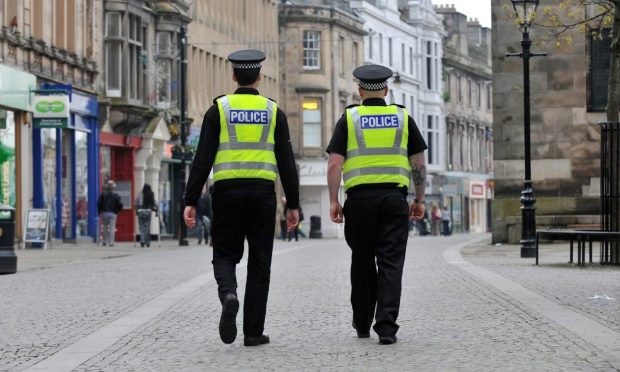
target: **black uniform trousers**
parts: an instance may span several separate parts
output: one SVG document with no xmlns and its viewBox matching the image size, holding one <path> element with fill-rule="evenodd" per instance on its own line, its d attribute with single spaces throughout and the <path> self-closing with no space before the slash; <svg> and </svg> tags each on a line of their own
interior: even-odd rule
<svg viewBox="0 0 620 372">
<path fill-rule="evenodd" d="M 345 238 L 352 251 L 351 278 L 351 301 L 355 326 L 359 331 L 366 332 L 370 329 L 376 309 L 376 322 L 373 330 L 380 336 L 394 336 L 399 327 L 396 323 L 399 311 L 401 291 L 401 283 L 408 233 L 408 221 L 409 207 L 403 192 L 395 189 L 365 189 L 349 193 L 344 205 L 345 229 Z"/>
<path fill-rule="evenodd" d="M 249 245 L 244 306 L 243 330 L 246 337 L 255 337 L 263 334 L 270 279 L 270 270 L 274 239 L 276 204 L 276 199 L 274 190 L 249 189 L 216 190 L 213 196 L 213 218 L 212 231 L 214 276 L 218 284 L 218 292 L 221 302 L 227 293 L 236 293 L 237 283 L 235 270 L 244 253 L 244 242 L 246 237 Z"/>
</svg>

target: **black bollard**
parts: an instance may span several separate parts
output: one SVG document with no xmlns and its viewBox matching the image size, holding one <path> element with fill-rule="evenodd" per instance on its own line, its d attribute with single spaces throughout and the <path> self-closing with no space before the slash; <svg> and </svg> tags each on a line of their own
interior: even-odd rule
<svg viewBox="0 0 620 372">
<path fill-rule="evenodd" d="M 314 215 L 310 217 L 310 229 L 309 238 L 314 239 L 318 239 L 322 238 L 321 225 L 321 220 L 320 216 Z"/>
</svg>

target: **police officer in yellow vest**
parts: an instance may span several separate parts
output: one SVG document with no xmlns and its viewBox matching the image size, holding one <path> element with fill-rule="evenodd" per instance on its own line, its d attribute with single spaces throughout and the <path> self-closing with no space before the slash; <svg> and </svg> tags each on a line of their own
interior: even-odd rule
<svg viewBox="0 0 620 372">
<path fill-rule="evenodd" d="M 233 79 L 239 85 L 234 94 L 217 97 L 205 115 L 195 156 L 187 183 L 184 216 L 185 223 L 192 228 L 195 224 L 195 207 L 201 191 L 212 169 L 214 181 L 212 234 L 214 274 L 222 307 L 219 330 L 223 343 L 231 344 L 237 336 L 236 317 L 239 307 L 235 269 L 243 255 L 245 238 L 249 246 L 243 322 L 244 346 L 252 346 L 269 343 L 269 337 L 263 334 L 270 279 L 270 269 L 274 239 L 276 206 L 275 183 L 278 172 L 286 195 L 288 211 L 287 220 L 288 228 L 292 229 L 298 224 L 299 190 L 298 179 L 286 116 L 273 100 L 259 95 L 257 88 L 261 79 L 260 70 L 265 53 L 254 50 L 242 50 L 230 54 L 228 58 L 233 68 Z"/>
<path fill-rule="evenodd" d="M 352 251 L 351 278 L 351 301 L 353 312 L 353 325 L 359 338 L 367 338 L 374 317 L 376 321 L 373 328 L 378 335 L 380 344 L 395 344 L 398 327 L 396 322 L 399 311 L 402 273 L 408 236 L 408 219 L 417 220 L 424 216 L 424 203 L 426 168 L 423 152 L 427 147 L 415 123 L 404 107 L 396 104 L 386 105 L 384 98 L 388 92 L 387 81 L 393 74 L 389 68 L 376 65 L 365 65 L 353 70 L 353 76 L 358 79 L 359 93 L 363 100 L 362 105 L 350 105 L 337 123 L 329 146 L 328 183 L 330 198 L 330 215 L 333 222 L 340 223 L 345 222 L 345 238 Z M 338 197 L 342 177 L 347 196 L 343 209 Z M 410 206 L 406 200 L 412 179 L 416 198 Z"/>
</svg>

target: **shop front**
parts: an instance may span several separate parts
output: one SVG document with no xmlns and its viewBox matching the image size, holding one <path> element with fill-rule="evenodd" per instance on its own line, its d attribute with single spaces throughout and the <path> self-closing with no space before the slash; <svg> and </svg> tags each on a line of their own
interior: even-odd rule
<svg viewBox="0 0 620 372">
<path fill-rule="evenodd" d="M 135 195 L 134 191 L 135 179 L 135 174 L 134 169 L 137 149 L 141 148 L 141 139 L 138 137 L 128 136 L 114 133 L 102 132 L 100 137 L 101 187 L 111 179 L 116 185 L 115 193 L 118 193 L 123 204 L 123 208 L 117 217 L 117 229 L 115 237 L 115 241 L 133 241 L 135 232 Z"/>
<path fill-rule="evenodd" d="M 486 185 L 486 180 L 470 180 L 469 185 L 470 214 L 469 223 L 471 233 L 483 233 L 487 231 L 487 208 Z"/>
<path fill-rule="evenodd" d="M 0 64 L 0 204 L 8 205 L 16 209 L 16 240 L 22 240 L 22 222 L 31 197 L 29 183 L 29 161 L 31 152 L 29 146 L 30 131 L 28 124 L 30 120 L 30 91 L 36 88 L 36 76 Z"/>
<path fill-rule="evenodd" d="M 50 213 L 50 230 L 53 238 L 69 242 L 75 242 L 81 239 L 92 239 L 96 237 L 98 224 L 97 199 L 99 192 L 99 168 L 98 145 L 99 140 L 98 103 L 96 96 L 76 91 L 69 85 L 41 84 L 41 89 L 37 90 L 34 96 L 34 123 L 32 131 L 33 157 L 33 207 L 48 209 Z M 67 105 L 65 111 L 61 110 L 63 105 Z"/>
</svg>

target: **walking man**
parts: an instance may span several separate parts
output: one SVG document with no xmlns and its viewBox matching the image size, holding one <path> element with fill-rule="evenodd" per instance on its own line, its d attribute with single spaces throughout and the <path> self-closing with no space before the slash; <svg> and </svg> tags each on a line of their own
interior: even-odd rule
<svg viewBox="0 0 620 372">
<path fill-rule="evenodd" d="M 108 246 L 113 247 L 115 242 L 116 222 L 118 213 L 124 208 L 120 196 L 115 191 L 116 185 L 113 180 L 109 180 L 106 184 L 104 190 L 100 195 L 97 204 L 98 212 L 101 216 L 103 233 L 103 246 L 109 245 Z"/>
<path fill-rule="evenodd" d="M 237 332 L 236 317 L 239 306 L 235 268 L 243 256 L 244 241 L 247 237 L 249 247 L 243 321 L 244 346 L 252 346 L 269 343 L 269 337 L 263 334 L 269 285 L 276 215 L 275 181 L 278 171 L 286 197 L 288 230 L 294 228 L 298 224 L 299 185 L 286 116 L 273 100 L 259 95 L 257 88 L 261 79 L 260 70 L 265 53 L 255 50 L 241 50 L 227 56 L 233 67 L 233 79 L 239 87 L 233 94 L 217 97 L 205 115 L 196 154 L 192 166 L 186 188 L 184 218 L 186 225 L 192 228 L 196 222 L 196 202 L 212 168 L 214 173 L 213 216 L 212 230 L 214 275 L 217 282 L 222 311 L 219 326 L 220 337 L 224 343 L 229 344 L 235 340 Z"/>
<path fill-rule="evenodd" d="M 384 99 L 388 92 L 387 81 L 392 75 L 391 69 L 378 65 L 367 65 L 356 68 L 352 74 L 358 79 L 359 93 L 363 100 L 362 105 L 350 105 L 337 123 L 333 136 L 327 150 L 329 157 L 327 178 L 330 198 L 330 217 L 333 222 L 338 223 L 345 221 L 345 238 L 352 252 L 351 275 L 353 320 L 352 324 L 360 338 L 368 338 L 374 316 L 376 321 L 373 328 L 378 335 L 381 344 L 394 344 L 397 340 L 396 334 L 399 327 L 396 322 L 399 311 L 402 273 L 408 236 L 408 219 L 417 220 L 423 218 L 425 209 L 424 200 L 426 176 L 426 167 L 423 152 L 427 147 L 415 123 L 404 107 L 399 105 L 387 105 Z M 406 199 L 411 178 L 413 180 L 416 198 L 410 207 Z M 347 197 L 343 208 L 338 199 L 338 192 L 342 176 Z"/>
</svg>

